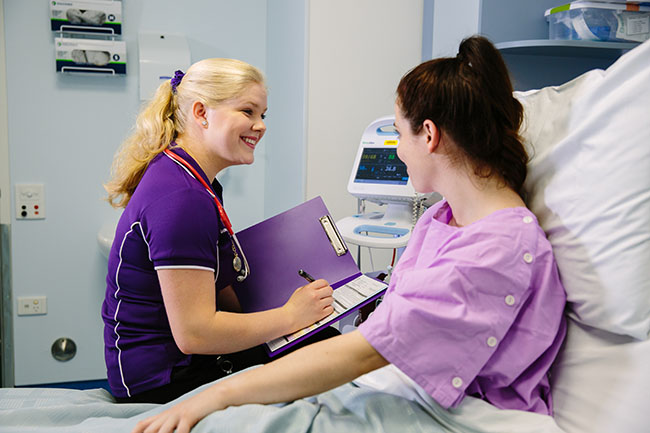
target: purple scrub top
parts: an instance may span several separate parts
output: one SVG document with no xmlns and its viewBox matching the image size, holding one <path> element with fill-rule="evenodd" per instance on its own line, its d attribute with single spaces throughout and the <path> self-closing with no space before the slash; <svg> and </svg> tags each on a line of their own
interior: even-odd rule
<svg viewBox="0 0 650 433">
<path fill-rule="evenodd" d="M 104 324 L 105 358 L 110 388 L 116 397 L 128 397 L 169 383 L 171 371 L 174 367 L 188 365 L 192 357 L 182 353 L 175 344 L 166 313 L 156 270 L 162 269 L 203 269 L 215 273 L 215 291 L 234 282 L 235 275 L 232 265 L 231 241 L 218 215 L 216 204 L 205 188 L 185 169 L 162 152 L 151 161 L 119 221 L 108 260 L 107 287 L 102 309 Z M 191 164 L 210 185 L 209 180 L 196 162 L 182 149 L 176 147 L 175 152 Z M 213 181 L 214 192 L 221 201 L 221 185 Z"/>
</svg>

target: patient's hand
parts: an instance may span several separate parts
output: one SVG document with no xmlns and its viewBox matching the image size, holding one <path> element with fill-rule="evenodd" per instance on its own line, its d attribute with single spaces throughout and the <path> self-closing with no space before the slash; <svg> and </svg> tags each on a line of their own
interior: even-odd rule
<svg viewBox="0 0 650 433">
<path fill-rule="evenodd" d="M 230 406 L 241 406 L 247 404 L 272 404 L 290 401 L 318 394 L 348 382 L 370 371 L 388 365 L 388 361 L 379 354 L 357 330 L 306 346 L 262 366 L 234 374 L 207 387 L 203 391 L 154 417 L 148 418 L 138 423 L 132 433 L 172 433 L 175 428 L 177 433 L 186 433 L 202 418 L 215 411 L 224 409 Z M 325 283 L 321 282 L 314 287 L 329 287 Z"/>
<path fill-rule="evenodd" d="M 320 279 L 299 288 L 293 293 L 291 297 L 283 307 L 291 321 L 292 329 L 288 332 L 292 332 L 308 326 L 329 315 L 334 311 L 331 305 L 333 301 L 333 290 L 325 280 Z"/>
<path fill-rule="evenodd" d="M 192 427 L 203 418 L 216 410 L 222 409 L 216 400 L 208 395 L 212 388 L 209 388 L 204 391 L 158 414 L 138 422 L 131 433 L 189 433 Z"/>
</svg>

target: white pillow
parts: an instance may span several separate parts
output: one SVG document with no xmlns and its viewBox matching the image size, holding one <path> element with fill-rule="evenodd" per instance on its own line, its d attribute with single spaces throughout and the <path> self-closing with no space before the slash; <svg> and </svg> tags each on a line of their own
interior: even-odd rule
<svg viewBox="0 0 650 433">
<path fill-rule="evenodd" d="M 514 93 L 524 106 L 525 115 L 522 133 L 531 158 L 525 188 L 528 193 L 528 205 L 537 216 L 553 247 L 562 279 L 567 292 L 569 315 L 579 322 L 597 328 L 646 340 L 650 332 L 650 40 L 624 55 L 605 71 L 597 70 L 590 71 L 561 86 Z"/>
<path fill-rule="evenodd" d="M 650 428 L 650 412 L 647 407 L 650 400 L 650 339 L 643 341 L 634 340 L 632 337 L 616 335 L 584 326 L 570 319 L 566 344 L 555 363 L 551 376 L 554 405 L 554 417 L 558 425 L 568 433 L 647 433 Z"/>
</svg>

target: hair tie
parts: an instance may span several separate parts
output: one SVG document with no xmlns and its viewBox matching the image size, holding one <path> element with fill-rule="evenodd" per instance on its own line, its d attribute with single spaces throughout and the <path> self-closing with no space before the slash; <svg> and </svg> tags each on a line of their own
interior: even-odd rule
<svg viewBox="0 0 650 433">
<path fill-rule="evenodd" d="M 471 61 L 469 61 L 464 53 L 461 53 L 460 50 L 456 56 L 457 61 L 461 64 L 465 64 L 469 67 L 472 68 L 473 65 L 472 65 Z"/>
<path fill-rule="evenodd" d="M 181 82 L 185 74 L 180 70 L 176 70 L 174 74 L 174 78 L 173 76 L 170 81 L 171 85 L 172 92 L 176 94 L 176 89 L 177 87 Z"/>
</svg>

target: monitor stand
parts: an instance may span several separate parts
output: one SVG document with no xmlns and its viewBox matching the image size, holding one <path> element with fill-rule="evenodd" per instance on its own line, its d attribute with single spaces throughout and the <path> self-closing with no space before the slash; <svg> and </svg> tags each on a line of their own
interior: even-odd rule
<svg viewBox="0 0 650 433">
<path fill-rule="evenodd" d="M 411 201 L 387 204 L 384 212 L 378 211 L 356 214 L 337 221 L 336 225 L 341 235 L 347 243 L 366 247 L 392 249 L 401 248 L 406 246 L 410 237 L 413 226 L 413 205 Z"/>
</svg>

